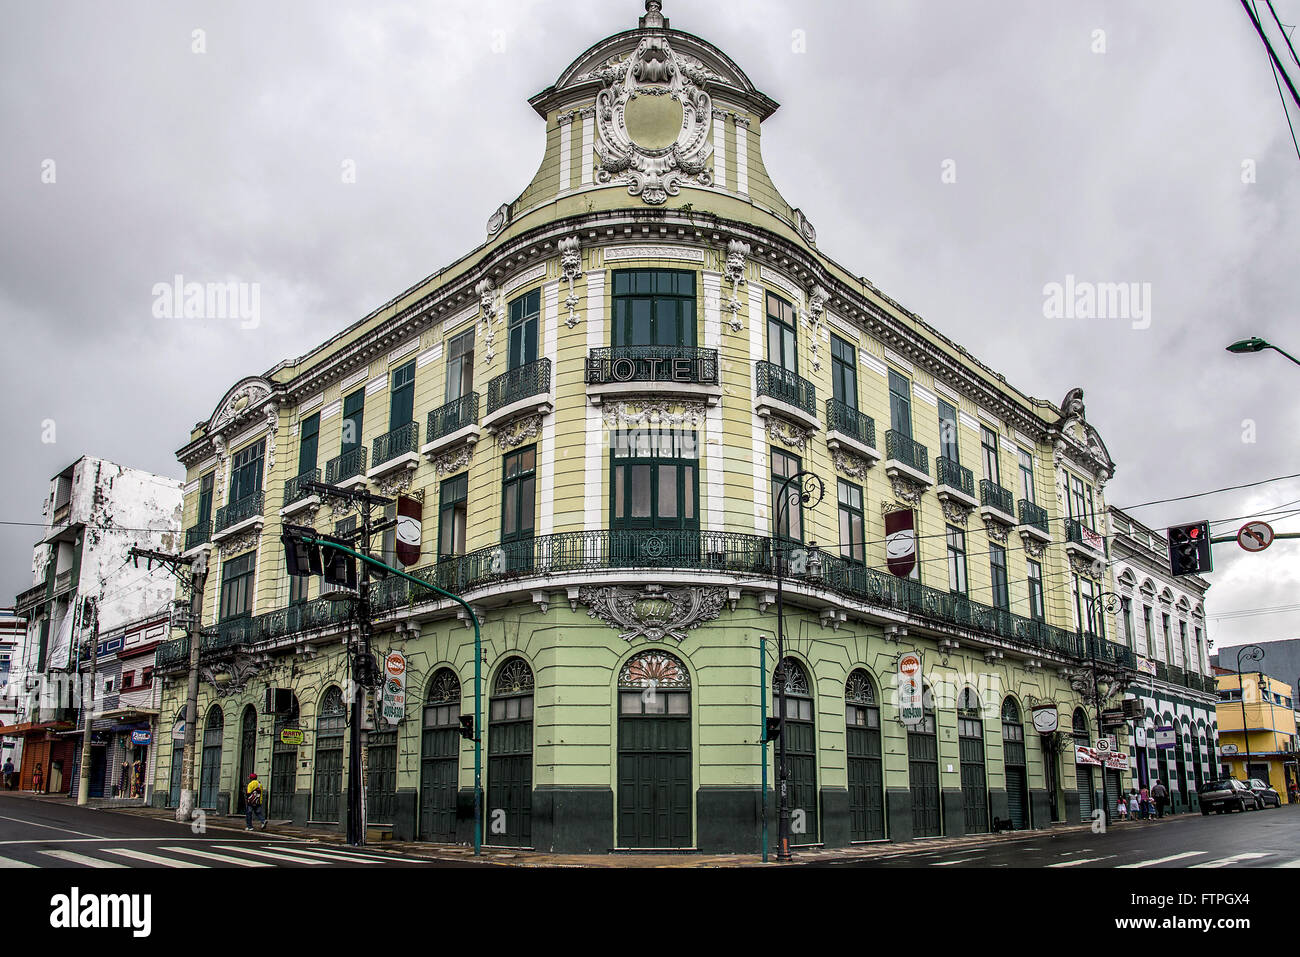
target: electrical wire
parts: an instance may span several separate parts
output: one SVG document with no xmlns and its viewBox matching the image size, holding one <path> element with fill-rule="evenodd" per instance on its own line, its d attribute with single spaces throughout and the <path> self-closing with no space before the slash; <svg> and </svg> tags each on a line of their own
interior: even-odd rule
<svg viewBox="0 0 1300 957">
<path fill-rule="evenodd" d="M 1271 70 L 1284 112 L 1288 127 L 1293 143 L 1293 147 L 1296 151 L 1298 160 L 1300 158 L 1300 142 L 1297 142 L 1296 133 L 1292 123 L 1290 114 L 1278 77 L 1279 66 L 1270 63 Z M 1285 30 L 1282 30 L 1283 36 L 1291 50 L 1293 59 L 1295 59 L 1295 51 L 1291 46 L 1289 38 L 1286 35 Z M 1268 6 L 1278 24 L 1279 28 L 1281 28 L 1280 20 L 1278 19 L 1275 11 L 1272 11 L 1272 5 L 1269 1 Z M 1255 11 L 1256 18 L 1258 16 L 1258 12 L 1255 0 L 1251 0 L 1251 4 Z M 1271 46 L 1270 53 L 1272 53 Z"/>
</svg>

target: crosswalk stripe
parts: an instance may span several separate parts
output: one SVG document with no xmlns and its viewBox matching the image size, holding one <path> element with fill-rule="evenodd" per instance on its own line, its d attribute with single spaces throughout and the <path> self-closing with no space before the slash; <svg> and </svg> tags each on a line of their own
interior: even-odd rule
<svg viewBox="0 0 1300 957">
<path fill-rule="evenodd" d="M 327 862 L 323 860 L 272 852 L 254 848 L 224 845 L 216 845 L 218 850 L 235 851 L 292 863 L 310 865 L 321 865 Z"/>
<path fill-rule="evenodd" d="M 364 855 L 327 848 L 307 849 L 292 845 L 276 845 L 275 849 L 291 853 L 333 860 L 373 863 L 390 863 L 393 859 L 388 857 Z"/>
<path fill-rule="evenodd" d="M 189 855 L 235 865 L 249 867 L 272 867 L 270 863 L 264 861 L 243 859 L 188 847 L 173 846 L 171 847 L 162 847 L 161 850 Z"/>
<path fill-rule="evenodd" d="M 125 868 L 129 865 L 116 862 L 97 859 L 69 851 L 55 850 L 46 850 L 41 853 L 66 862 L 94 868 Z"/>
<path fill-rule="evenodd" d="M 1191 868 L 1219 868 L 1250 860 L 1256 860 L 1270 855 L 1269 853 L 1261 852 L 1247 852 L 1216 860 L 1195 865 Z"/>
<path fill-rule="evenodd" d="M 1142 868 L 1167 863 L 1192 857 L 1206 854 L 1208 852 L 1196 851 L 1190 851 L 1165 857 L 1141 861 L 1123 865 L 1119 865 L 1117 869 Z"/>
<path fill-rule="evenodd" d="M 125 848 L 102 848 L 104 852 L 170 868 L 207 868 L 208 865 L 190 861 L 163 857 L 136 850 Z"/>
<path fill-rule="evenodd" d="M 1106 855 L 1102 857 L 1092 858 L 1083 858 L 1047 865 L 1050 868 L 1055 868 L 1070 867 L 1103 860 L 1117 856 L 1115 855 Z"/>
<path fill-rule="evenodd" d="M 34 868 L 36 865 L 26 862 L 15 860 L 10 858 L 0 857 L 0 868 Z"/>
<path fill-rule="evenodd" d="M 1276 865 L 1279 868 L 1300 868 L 1300 859 Z"/>
</svg>

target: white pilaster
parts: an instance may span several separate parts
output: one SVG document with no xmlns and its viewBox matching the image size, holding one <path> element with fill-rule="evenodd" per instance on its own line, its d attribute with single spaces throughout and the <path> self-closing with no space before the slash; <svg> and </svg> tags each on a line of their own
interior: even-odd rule
<svg viewBox="0 0 1300 957">
<path fill-rule="evenodd" d="M 722 531 L 724 526 L 725 498 L 723 457 L 725 448 L 723 430 L 722 408 L 720 403 L 708 408 L 706 412 L 706 430 L 702 447 L 705 463 L 706 495 L 705 499 L 706 531 Z M 703 348 L 718 350 L 721 336 L 721 273 L 705 270 L 702 274 L 702 285 L 704 308 Z M 721 378 L 721 367 L 717 372 Z"/>
<path fill-rule="evenodd" d="M 539 453 L 538 472 L 539 498 L 540 506 L 536 533 L 543 536 L 552 534 L 554 525 L 554 466 L 555 444 L 555 416 L 552 414 L 544 417 Z M 553 364 L 551 386 L 553 397 L 556 389 L 556 371 L 554 367 L 557 354 L 557 326 L 559 319 L 559 280 L 543 285 L 543 308 L 542 323 L 544 348 L 540 354 L 551 358 Z"/>
<path fill-rule="evenodd" d="M 736 147 L 737 181 L 736 188 L 739 193 L 748 195 L 748 176 L 747 161 L 748 149 L 747 145 L 748 129 L 748 121 L 738 117 L 736 124 Z"/>
<path fill-rule="evenodd" d="M 721 189 L 725 189 L 727 184 L 726 171 L 726 148 L 727 114 L 719 110 L 715 110 L 713 116 L 713 132 L 714 166 L 713 177 L 714 185 Z"/>
<path fill-rule="evenodd" d="M 770 469 L 764 419 L 755 412 L 751 412 L 752 420 L 752 451 L 753 455 L 752 484 L 754 500 L 754 523 L 755 533 L 761 535 L 771 534 L 771 519 L 769 499 Z M 749 298 L 750 376 L 756 375 L 755 362 L 765 358 L 763 339 L 765 324 L 762 320 L 762 291 L 758 284 L 752 282 L 748 284 Z"/>
<path fill-rule="evenodd" d="M 559 191 L 561 193 L 568 191 L 571 185 L 571 137 L 573 126 L 573 118 L 570 114 L 559 118 L 560 152 Z"/>
<path fill-rule="evenodd" d="M 594 126 L 594 109 L 590 111 L 584 111 L 582 127 L 582 152 L 579 158 L 582 186 L 589 186 L 593 184 L 593 160 L 595 131 Z"/>
<path fill-rule="evenodd" d="M 606 457 L 602 454 L 604 450 L 604 427 L 600 407 L 586 403 L 586 441 L 584 471 L 584 529 L 590 531 L 604 528 L 605 498 L 603 494 Z M 586 272 L 586 342 L 588 350 L 602 348 L 605 344 L 604 294 L 606 275 L 604 270 Z"/>
</svg>

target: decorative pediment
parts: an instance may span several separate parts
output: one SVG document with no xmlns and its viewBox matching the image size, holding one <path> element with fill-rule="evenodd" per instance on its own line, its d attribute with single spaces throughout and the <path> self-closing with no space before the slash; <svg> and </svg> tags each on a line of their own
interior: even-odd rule
<svg viewBox="0 0 1300 957">
<path fill-rule="evenodd" d="M 689 630 L 718 618 L 728 597 L 727 589 L 719 587 L 691 587 L 672 589 L 650 586 L 643 589 L 616 587 L 581 588 L 577 600 L 589 608 L 589 617 L 601 620 L 612 627 L 621 629 L 620 638 L 630 642 L 638 638 L 659 642 L 668 637 L 681 642 Z M 642 541 L 642 549 L 653 549 L 655 540 L 652 536 Z"/>
<path fill-rule="evenodd" d="M 1048 430 L 1048 434 L 1056 439 L 1055 457 L 1059 466 L 1062 458 L 1067 457 L 1093 474 L 1099 483 L 1104 484 L 1114 475 L 1115 464 L 1097 430 L 1087 422 L 1082 388 L 1074 388 L 1067 394 L 1060 407 L 1060 416 L 1054 425 Z"/>
<path fill-rule="evenodd" d="M 273 390 L 272 384 L 266 380 L 259 377 L 248 377 L 236 384 L 222 399 L 208 424 L 208 432 L 226 431 L 231 426 L 248 421 L 257 409 L 271 397 Z"/>
</svg>

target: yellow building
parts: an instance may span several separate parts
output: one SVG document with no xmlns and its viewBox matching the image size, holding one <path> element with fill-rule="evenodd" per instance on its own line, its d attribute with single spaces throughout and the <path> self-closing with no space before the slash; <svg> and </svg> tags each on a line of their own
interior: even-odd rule
<svg viewBox="0 0 1300 957">
<path fill-rule="evenodd" d="M 1261 672 L 1246 672 L 1239 676 L 1234 673 L 1219 673 L 1216 683 L 1220 701 L 1217 709 L 1221 771 L 1239 779 L 1259 778 L 1277 789 L 1283 802 L 1290 803 L 1289 793 L 1297 781 L 1297 725 L 1291 686 Z M 1243 735 L 1243 718 L 1246 730 Z"/>
</svg>

